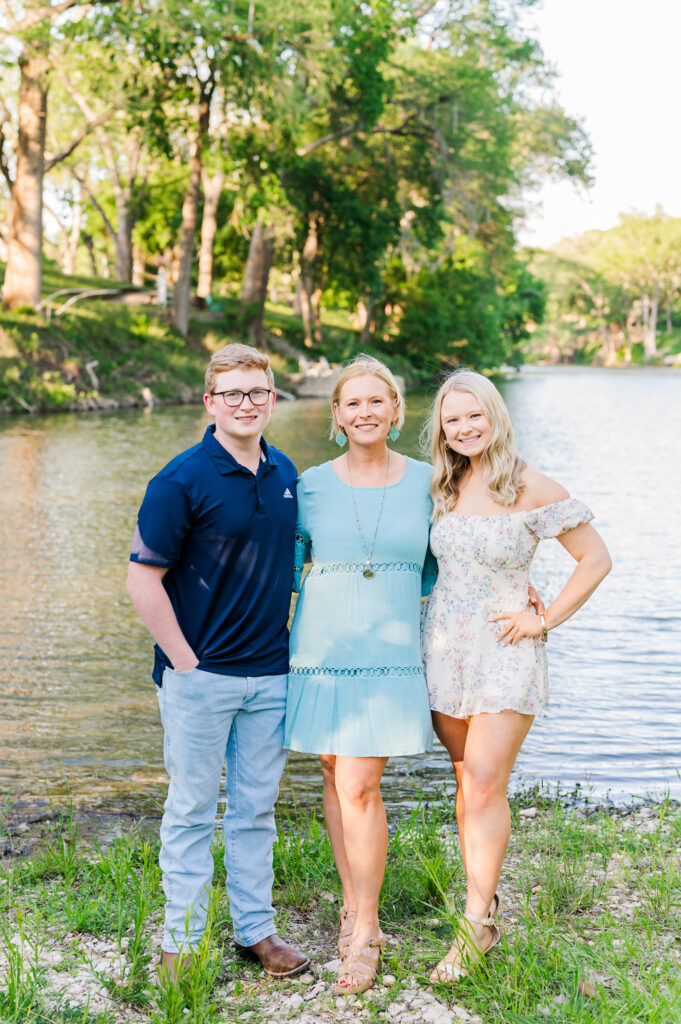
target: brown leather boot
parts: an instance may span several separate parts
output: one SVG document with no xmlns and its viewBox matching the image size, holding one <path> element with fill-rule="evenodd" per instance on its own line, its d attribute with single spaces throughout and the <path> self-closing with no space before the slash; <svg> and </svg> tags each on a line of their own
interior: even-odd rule
<svg viewBox="0 0 681 1024">
<path fill-rule="evenodd" d="M 274 978 L 282 978 L 291 977 L 301 973 L 309 967 L 311 962 L 307 956 L 292 947 L 275 933 L 255 944 L 247 947 L 236 944 L 237 955 L 245 959 L 258 960 L 267 974 Z"/>
</svg>

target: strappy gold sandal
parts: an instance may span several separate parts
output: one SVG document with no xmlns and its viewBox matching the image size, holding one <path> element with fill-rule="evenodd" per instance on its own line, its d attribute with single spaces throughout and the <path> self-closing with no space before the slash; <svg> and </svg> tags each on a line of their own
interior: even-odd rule
<svg viewBox="0 0 681 1024">
<path fill-rule="evenodd" d="M 358 950 L 349 949 L 338 971 L 338 979 L 334 987 L 334 995 L 354 995 L 365 991 L 373 987 L 386 941 L 384 933 L 380 932 L 378 936 L 369 940 L 365 945 Z M 346 979 L 345 984 L 341 983 L 342 979 Z"/>
<path fill-rule="evenodd" d="M 450 949 L 446 955 L 436 966 L 430 976 L 431 981 L 438 982 L 455 983 L 468 975 L 484 958 L 500 940 L 501 935 L 494 916 L 498 907 L 498 897 L 494 913 L 485 918 L 481 918 L 469 913 L 463 915 L 459 940 Z M 482 925 L 490 930 L 491 940 L 487 946 L 478 945 L 479 940 L 463 924 L 463 919 L 473 924 Z"/>
<path fill-rule="evenodd" d="M 344 959 L 350 948 L 357 912 L 353 910 L 348 910 L 342 906 L 340 913 L 340 928 L 337 945 L 340 958 Z"/>
</svg>

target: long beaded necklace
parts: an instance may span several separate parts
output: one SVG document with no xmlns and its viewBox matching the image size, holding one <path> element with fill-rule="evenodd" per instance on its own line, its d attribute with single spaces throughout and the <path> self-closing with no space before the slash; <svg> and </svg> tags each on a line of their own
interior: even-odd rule
<svg viewBox="0 0 681 1024">
<path fill-rule="evenodd" d="M 359 517 L 356 503 L 351 471 L 350 456 L 348 451 L 348 473 L 350 480 L 353 507 L 362 547 L 366 561 L 365 567 L 362 574 L 365 579 L 373 579 L 375 572 L 371 565 L 371 561 L 376 539 L 377 532 L 383 509 L 388 477 L 390 458 L 390 452 L 388 451 L 387 456 L 385 478 L 377 517 L 369 550 L 368 550 Z"/>
</svg>

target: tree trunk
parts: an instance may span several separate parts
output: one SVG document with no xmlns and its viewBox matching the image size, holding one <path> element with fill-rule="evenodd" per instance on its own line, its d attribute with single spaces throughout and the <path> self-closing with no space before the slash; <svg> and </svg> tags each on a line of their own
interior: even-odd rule
<svg viewBox="0 0 681 1024">
<path fill-rule="evenodd" d="M 244 275 L 241 304 L 245 317 L 251 343 L 257 347 L 263 347 L 264 343 L 263 321 L 269 274 L 273 262 L 274 240 L 266 224 L 259 220 L 254 227 L 249 248 L 249 253 Z"/>
<path fill-rule="evenodd" d="M 669 336 L 671 334 L 673 329 L 672 316 L 672 298 L 669 293 L 666 298 L 666 332 Z"/>
<path fill-rule="evenodd" d="M 318 333 L 315 308 L 315 265 L 318 259 L 321 247 L 319 223 L 317 218 L 311 217 L 309 221 L 308 232 L 301 255 L 301 274 L 302 288 L 300 294 L 302 315 L 304 330 L 304 343 L 306 347 L 313 347 L 313 325 L 315 337 Z M 321 334 L 319 329 L 319 340 L 321 340 Z"/>
<path fill-rule="evenodd" d="M 657 328 L 657 322 L 659 299 L 659 284 L 656 282 L 652 298 L 649 301 L 649 307 L 643 334 L 644 353 L 645 359 L 651 359 L 657 355 L 657 346 L 656 342 Z"/>
<path fill-rule="evenodd" d="M 217 229 L 217 213 L 225 176 L 223 170 L 217 170 L 211 178 L 204 170 L 202 176 L 204 200 L 199 257 L 198 281 L 197 294 L 200 300 L 206 301 L 210 297 L 213 283 L 213 258 L 214 242 Z"/>
<path fill-rule="evenodd" d="M 304 345 L 311 348 L 313 344 L 312 326 L 313 322 L 312 303 L 312 279 L 306 276 L 301 276 L 300 305 L 304 331 Z"/>
<path fill-rule="evenodd" d="M 47 91 L 42 79 L 48 65 L 42 56 L 24 54 L 19 62 L 21 75 L 19 98 L 19 113 L 16 176 L 12 192 L 11 216 L 7 260 L 3 289 L 3 299 L 8 308 L 23 306 L 37 306 L 41 298 L 42 273 L 42 197 L 45 149 L 45 134 L 47 103 Z"/>
<path fill-rule="evenodd" d="M 321 322 L 322 302 L 322 288 L 316 288 L 312 296 L 312 307 L 314 327 L 314 335 L 315 341 L 320 345 L 322 341 L 322 326 Z"/>
<path fill-rule="evenodd" d="M 75 205 L 73 211 L 73 218 L 71 228 L 65 248 L 64 263 L 64 272 L 69 275 L 74 275 L 76 271 L 76 261 L 77 251 L 80 239 L 82 220 L 82 206 L 79 200 Z"/>
<path fill-rule="evenodd" d="M 302 292 L 303 290 L 302 279 L 299 274 L 296 281 L 296 289 L 293 301 L 292 311 L 295 316 L 302 317 L 303 314 L 302 309 Z"/>
<path fill-rule="evenodd" d="M 93 240 L 91 235 L 84 233 L 83 236 L 83 242 L 87 250 L 90 261 L 92 275 L 96 277 L 98 274 L 95 253 Z"/>
<path fill-rule="evenodd" d="M 361 327 L 360 336 L 360 342 L 365 345 L 370 339 L 375 326 L 373 318 L 373 312 L 374 304 L 372 300 L 368 299 L 366 304 L 362 303 L 364 307 L 365 313 L 364 321 Z"/>
<path fill-rule="evenodd" d="M 116 190 L 115 200 L 117 219 L 115 238 L 115 281 L 124 283 L 131 282 L 133 266 L 132 241 L 132 232 L 134 224 L 131 214 L 131 196 L 129 188 Z"/>
<path fill-rule="evenodd" d="M 189 167 L 190 177 L 188 188 L 183 202 L 179 246 L 179 265 L 173 292 L 173 324 L 185 338 L 188 330 L 191 284 L 191 276 L 199 202 L 201 193 L 202 153 L 204 138 L 208 127 L 212 92 L 212 87 L 207 90 L 202 86 L 199 102 L 198 124 L 191 142 Z"/>
<path fill-rule="evenodd" d="M 137 247 L 132 249 L 132 284 L 143 288 L 145 284 L 145 263 L 144 252 L 141 248 Z"/>
<path fill-rule="evenodd" d="M 616 332 L 607 323 L 603 327 L 602 339 L 603 361 L 604 365 L 611 366 L 615 364 L 617 359 L 617 343 Z"/>
</svg>

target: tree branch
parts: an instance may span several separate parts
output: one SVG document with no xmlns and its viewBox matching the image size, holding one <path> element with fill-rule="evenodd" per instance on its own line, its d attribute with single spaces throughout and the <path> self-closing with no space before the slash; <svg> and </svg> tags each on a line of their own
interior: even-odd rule
<svg viewBox="0 0 681 1024">
<path fill-rule="evenodd" d="M 428 103 L 420 107 L 418 111 L 408 115 L 400 125 L 394 128 L 388 128 L 378 127 L 367 130 L 360 125 L 349 126 L 332 133 L 328 134 L 306 146 L 297 148 L 296 152 L 298 156 L 305 156 L 330 142 L 355 134 L 373 135 L 377 134 L 392 135 L 407 135 L 429 139 L 433 138 L 433 132 L 407 127 L 417 116 L 423 117 L 425 112 L 454 99 L 458 94 L 440 94 Z"/>
<path fill-rule="evenodd" d="M 83 130 L 72 140 L 70 144 L 52 157 L 45 159 L 44 170 L 47 172 L 58 163 L 62 161 L 70 155 L 90 132 L 94 130 L 109 119 L 118 108 L 114 106 L 97 117 L 93 122 L 89 122 Z"/>
<path fill-rule="evenodd" d="M 374 135 L 393 135 L 412 136 L 427 139 L 433 139 L 433 133 L 414 127 L 408 127 L 409 123 L 414 117 L 410 116 L 399 126 L 392 128 L 377 127 L 367 130 L 358 125 L 348 127 L 325 136 L 303 147 L 299 147 L 296 151 L 297 155 L 303 157 L 332 141 L 355 134 Z"/>
<path fill-rule="evenodd" d="M 43 203 L 43 209 L 51 215 L 56 222 L 63 237 L 68 242 L 69 233 L 62 223 L 58 215 L 52 207 L 44 201 Z"/>
<path fill-rule="evenodd" d="M 83 177 L 78 174 L 75 169 L 71 168 L 71 173 L 74 178 L 80 185 L 84 193 L 92 205 L 102 218 L 105 228 L 115 243 L 116 239 L 116 232 L 102 207 L 99 203 Z"/>
<path fill-rule="evenodd" d="M 30 29 L 45 19 L 49 19 L 51 23 L 61 14 L 75 7 L 83 8 L 85 14 L 97 4 L 111 4 L 123 2 L 121 0 L 81 0 L 63 0 L 59 3 L 55 4 L 46 3 L 39 7 L 32 9 L 26 13 L 23 19 L 17 19 L 5 0 L 0 0 L 0 7 L 8 23 L 8 27 L 0 31 L 0 42 L 9 37 L 20 34 Z"/>
</svg>

